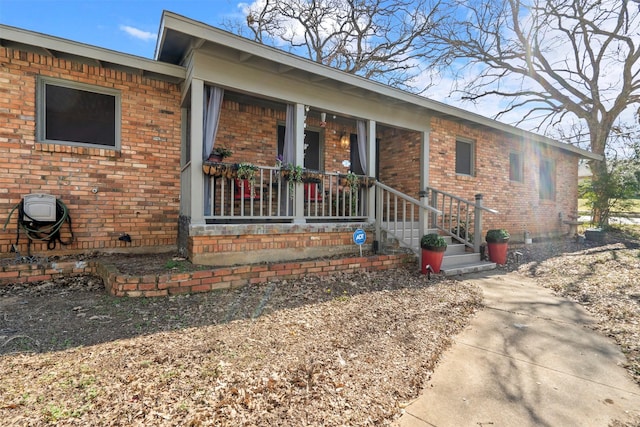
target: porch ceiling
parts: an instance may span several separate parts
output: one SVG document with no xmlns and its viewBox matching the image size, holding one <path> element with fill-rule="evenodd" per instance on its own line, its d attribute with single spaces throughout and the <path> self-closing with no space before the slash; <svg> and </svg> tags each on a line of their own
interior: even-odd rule
<svg viewBox="0 0 640 427">
<path fill-rule="evenodd" d="M 440 117 L 474 127 L 490 128 L 528 141 L 550 145 L 588 159 L 601 159 L 601 157 L 590 152 L 480 115 L 370 80 L 329 67 L 247 39 L 171 12 L 164 11 L 155 56 L 158 61 L 180 65 L 184 65 L 192 50 L 198 49 L 210 55 L 246 65 L 250 67 L 285 75 L 290 78 L 323 88 L 333 90 L 372 102 L 402 106 L 424 111 L 425 116 Z"/>
</svg>

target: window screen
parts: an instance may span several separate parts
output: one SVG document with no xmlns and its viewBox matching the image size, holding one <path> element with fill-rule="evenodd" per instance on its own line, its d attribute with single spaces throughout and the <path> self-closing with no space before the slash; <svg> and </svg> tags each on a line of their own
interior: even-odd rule
<svg viewBox="0 0 640 427">
<path fill-rule="evenodd" d="M 540 182 L 539 195 L 540 199 L 555 200 L 555 165 L 553 161 L 549 159 L 542 159 L 540 163 Z"/>
<path fill-rule="evenodd" d="M 119 148 L 120 110 L 120 97 L 118 92 L 96 87 L 94 91 L 92 86 L 77 84 L 73 82 L 60 82 L 42 78 L 40 82 L 38 109 L 38 136 L 41 141 L 77 145 L 93 145 L 110 148 Z"/>
<path fill-rule="evenodd" d="M 511 152 L 509 157 L 510 161 L 510 181 L 523 182 L 523 164 L 522 157 L 521 153 L 515 153 Z"/>
<path fill-rule="evenodd" d="M 465 141 L 458 140 L 456 143 L 456 156 L 455 165 L 457 174 L 473 175 L 473 143 Z"/>
</svg>

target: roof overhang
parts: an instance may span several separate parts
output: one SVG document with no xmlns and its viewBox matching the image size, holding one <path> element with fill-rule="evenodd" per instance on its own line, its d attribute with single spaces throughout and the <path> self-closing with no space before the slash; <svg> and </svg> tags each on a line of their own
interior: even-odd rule
<svg viewBox="0 0 640 427">
<path fill-rule="evenodd" d="M 127 54 L 38 33 L 0 24 L 0 46 L 54 57 L 105 68 L 114 69 L 155 79 L 177 83 L 184 81 L 186 77 L 186 71 L 183 67 L 169 63 L 164 63 L 145 58 Z"/>
<path fill-rule="evenodd" d="M 250 40 L 231 33 L 168 11 L 163 11 L 155 54 L 155 60 L 183 66 L 193 51 L 199 49 L 251 66 L 284 74 L 307 81 L 311 84 L 337 89 L 344 93 L 365 98 L 374 102 L 384 102 L 394 105 L 402 104 L 406 107 L 424 110 L 425 115 L 440 117 L 464 123 L 468 125 L 485 127 L 536 143 L 540 143 L 573 153 L 580 157 L 599 160 L 603 157 L 573 146 L 455 107 L 332 68 L 289 53 Z"/>
</svg>

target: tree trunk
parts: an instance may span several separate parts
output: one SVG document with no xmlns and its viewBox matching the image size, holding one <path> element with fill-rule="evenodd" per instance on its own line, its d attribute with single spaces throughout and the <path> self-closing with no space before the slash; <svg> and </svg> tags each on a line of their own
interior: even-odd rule
<svg viewBox="0 0 640 427">
<path fill-rule="evenodd" d="M 592 182 L 593 190 L 596 196 L 592 207 L 592 222 L 599 227 L 603 227 L 608 225 L 609 215 L 609 195 L 608 186 L 609 176 L 605 154 L 606 143 L 611 130 L 610 118 L 606 116 L 603 120 L 599 121 L 598 120 L 588 121 L 590 136 L 591 152 L 604 156 L 602 161 L 594 160 L 590 161 L 590 167 L 592 174 Z"/>
</svg>

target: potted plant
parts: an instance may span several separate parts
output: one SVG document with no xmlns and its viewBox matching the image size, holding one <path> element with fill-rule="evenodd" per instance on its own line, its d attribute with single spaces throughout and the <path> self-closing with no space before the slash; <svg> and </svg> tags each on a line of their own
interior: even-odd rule
<svg viewBox="0 0 640 427">
<path fill-rule="evenodd" d="M 243 162 L 238 164 L 236 173 L 238 179 L 242 180 L 246 180 L 249 184 L 252 198 L 254 196 L 254 192 L 256 176 L 255 175 L 258 169 L 258 167 L 250 163 Z"/>
<path fill-rule="evenodd" d="M 294 197 L 294 191 L 296 183 L 300 183 L 303 182 L 303 174 L 304 170 L 302 166 L 299 165 L 295 166 L 292 164 L 288 164 L 281 167 L 281 173 L 284 179 L 288 181 L 288 189 L 290 198 L 293 199 Z"/>
<path fill-rule="evenodd" d="M 422 274 L 427 274 L 429 266 L 434 273 L 439 273 L 442 262 L 447 246 L 445 239 L 441 236 L 435 233 L 432 233 L 423 235 L 420 241 L 420 245 L 422 249 L 422 261 L 421 270 Z"/>
<path fill-rule="evenodd" d="M 224 158 L 231 156 L 233 153 L 233 151 L 225 147 L 225 146 L 221 144 L 219 145 L 214 147 L 210 155 L 208 160 L 214 162 L 220 162 L 224 160 Z"/>
<path fill-rule="evenodd" d="M 487 245 L 490 262 L 491 261 L 501 265 L 506 264 L 507 256 L 508 243 L 510 235 L 506 229 L 492 229 L 487 231 L 485 238 Z"/>
</svg>

